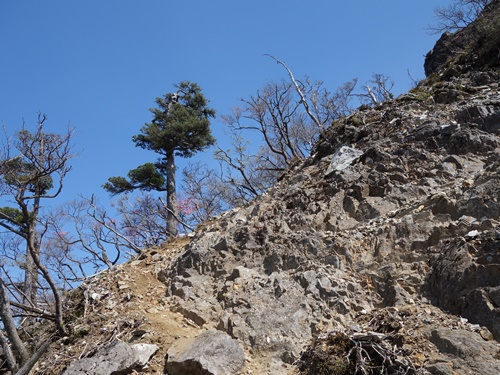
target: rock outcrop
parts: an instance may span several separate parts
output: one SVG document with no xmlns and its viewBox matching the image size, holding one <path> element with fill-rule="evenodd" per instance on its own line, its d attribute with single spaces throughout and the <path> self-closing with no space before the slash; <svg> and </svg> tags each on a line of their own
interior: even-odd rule
<svg viewBox="0 0 500 375">
<path fill-rule="evenodd" d="M 392 363 L 377 363 L 393 370 L 398 366 L 413 374 L 491 374 L 500 372 L 499 346 L 500 334 L 500 79 L 499 58 L 491 54 L 498 44 L 500 2 L 494 0 L 488 10 L 476 23 L 456 34 L 444 36 L 426 60 L 426 71 L 431 75 L 408 93 L 372 108 L 364 107 L 332 124 L 321 136 L 312 156 L 295 164 L 272 189 L 245 206 L 231 210 L 200 227 L 189 237 L 151 251 L 110 273 L 106 282 L 89 282 L 84 293 L 107 297 L 86 300 L 93 310 L 113 319 L 113 310 L 121 311 L 119 329 L 123 338 L 164 345 L 149 365 L 150 373 L 187 373 L 224 374 L 216 365 L 226 349 L 236 354 L 231 373 L 245 363 L 242 373 L 265 374 L 290 374 L 300 368 L 303 373 L 326 357 L 318 356 L 316 351 L 334 342 L 339 346 L 329 353 L 345 358 L 374 350 Z M 216 331 L 225 344 L 219 347 L 216 341 L 201 345 L 195 343 Z M 62 345 L 57 349 L 81 354 L 81 340 L 69 347 Z M 96 330 L 82 319 L 88 339 Z M 457 56 L 449 46 L 460 40 L 461 53 Z M 179 349 L 181 343 L 192 343 L 186 350 Z M 138 282 L 147 276 L 147 288 Z M 203 361 L 211 356 L 215 367 Z"/>
</svg>

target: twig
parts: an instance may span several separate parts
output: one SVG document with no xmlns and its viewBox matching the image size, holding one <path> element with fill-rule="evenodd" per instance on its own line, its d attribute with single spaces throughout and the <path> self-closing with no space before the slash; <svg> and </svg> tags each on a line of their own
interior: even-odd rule
<svg viewBox="0 0 500 375">
<path fill-rule="evenodd" d="M 11 305 L 25 311 L 28 311 L 38 315 L 31 315 L 29 316 L 41 317 L 50 320 L 55 320 L 55 314 L 49 312 L 43 309 L 37 308 L 38 307 L 33 307 L 13 301 L 10 301 L 10 305 Z"/>
<path fill-rule="evenodd" d="M 88 342 L 86 342 L 83 350 L 79 356 L 78 359 L 79 361 L 83 356 L 84 352 L 85 352 L 88 345 Z"/>
</svg>

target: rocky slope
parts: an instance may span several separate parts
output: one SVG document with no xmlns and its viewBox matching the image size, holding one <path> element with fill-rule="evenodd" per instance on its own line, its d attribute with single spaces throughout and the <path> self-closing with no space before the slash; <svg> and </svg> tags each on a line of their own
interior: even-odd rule
<svg viewBox="0 0 500 375">
<path fill-rule="evenodd" d="M 465 30 L 442 38 L 426 60 L 427 79 L 406 94 L 374 108 L 361 108 L 324 131 L 312 157 L 298 162 L 282 176 L 277 186 L 246 206 L 232 210 L 203 225 L 191 235 L 145 252 L 142 256 L 81 286 L 72 294 L 74 337 L 61 339 L 37 365 L 36 374 L 90 374 L 93 362 L 120 363 L 112 349 L 118 340 L 128 344 L 125 358 L 135 358 L 133 352 L 148 353 L 114 373 L 227 374 L 360 373 L 374 365 L 373 373 L 454 374 L 500 374 L 500 106 L 498 40 L 500 33 L 499 1 L 494 1 L 489 12 Z M 354 360 L 349 364 L 338 364 L 348 357 Z"/>
</svg>

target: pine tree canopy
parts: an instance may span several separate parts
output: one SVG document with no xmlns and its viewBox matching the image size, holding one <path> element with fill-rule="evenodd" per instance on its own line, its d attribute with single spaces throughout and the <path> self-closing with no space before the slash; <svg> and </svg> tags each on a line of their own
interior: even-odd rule
<svg viewBox="0 0 500 375">
<path fill-rule="evenodd" d="M 202 93 L 198 84 L 184 81 L 174 87 L 178 88 L 176 93 L 168 93 L 162 97 L 156 98 L 157 107 L 149 109 L 153 116 L 151 123 L 147 123 L 140 129 L 141 133 L 132 137 L 136 146 L 145 149 L 154 151 L 161 156 L 157 163 L 147 163 L 132 170 L 128 174 L 128 179 L 124 177 L 111 177 L 102 187 L 113 195 L 137 189 L 146 190 L 169 191 L 167 177 L 167 171 L 169 167 L 169 163 L 173 163 L 173 155 L 184 157 L 192 157 L 196 152 L 201 151 L 214 144 L 215 140 L 211 134 L 210 119 L 215 117 L 215 110 L 208 107 L 208 101 Z M 175 185 L 174 181 L 169 182 Z"/>
<path fill-rule="evenodd" d="M 163 97 L 155 99 L 158 107 L 150 109 L 154 116 L 152 122 L 144 125 L 141 129 L 142 133 L 133 137 L 136 146 L 156 152 L 163 155 L 173 152 L 178 156 L 185 157 L 190 157 L 215 143 L 215 139 L 211 135 L 209 119 L 215 117 L 215 111 L 207 107 L 208 101 L 201 92 L 201 88 L 197 84 L 184 81 L 177 86 L 178 90 L 176 94 L 168 93 Z"/>
<path fill-rule="evenodd" d="M 137 189 L 148 191 L 154 190 L 159 191 L 166 191 L 166 183 L 165 179 L 156 166 L 152 163 L 146 163 L 132 170 L 128 174 L 128 180 L 123 177 L 112 177 L 108 179 L 108 182 L 103 185 L 103 188 L 114 195 Z"/>
</svg>

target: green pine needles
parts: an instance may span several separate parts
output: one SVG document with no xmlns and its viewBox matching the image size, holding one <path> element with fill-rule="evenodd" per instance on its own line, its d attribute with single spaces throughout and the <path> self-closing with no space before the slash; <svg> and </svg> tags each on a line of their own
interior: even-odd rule
<svg viewBox="0 0 500 375">
<path fill-rule="evenodd" d="M 152 191 L 165 191 L 167 195 L 167 210 L 170 217 L 167 221 L 167 231 L 173 235 L 177 234 L 175 183 L 175 156 L 187 158 L 207 148 L 215 143 L 210 127 L 210 119 L 215 117 L 215 110 L 208 107 L 208 101 L 197 84 L 188 81 L 184 81 L 174 86 L 178 89 L 176 93 L 168 93 L 162 97 L 156 98 L 157 107 L 149 109 L 153 116 L 151 123 L 146 123 L 141 129 L 141 133 L 131 138 L 137 147 L 153 151 L 161 156 L 156 163 L 147 163 L 131 170 L 126 177 L 111 177 L 102 187 L 113 195 L 135 190 Z"/>
</svg>

